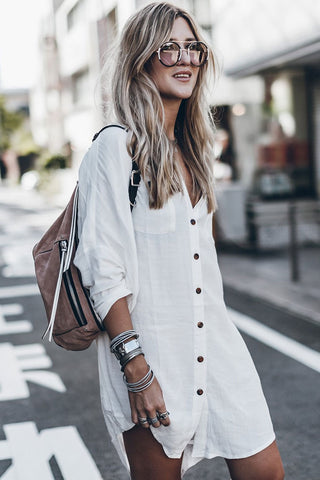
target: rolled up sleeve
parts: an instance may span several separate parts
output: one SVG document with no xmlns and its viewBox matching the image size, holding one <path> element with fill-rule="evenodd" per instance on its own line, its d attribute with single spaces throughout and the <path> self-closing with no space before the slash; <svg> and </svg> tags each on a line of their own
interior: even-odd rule
<svg viewBox="0 0 320 480">
<path fill-rule="evenodd" d="M 79 171 L 78 244 L 74 262 L 81 273 L 83 285 L 89 289 L 92 302 L 101 320 L 105 318 L 111 307 L 119 298 L 127 297 L 129 311 L 133 311 L 138 292 L 138 270 L 135 238 L 128 194 L 128 184 L 131 171 L 131 159 L 126 148 L 126 140 L 127 132 L 117 127 L 110 127 L 102 132 L 94 142 L 84 158 Z"/>
</svg>

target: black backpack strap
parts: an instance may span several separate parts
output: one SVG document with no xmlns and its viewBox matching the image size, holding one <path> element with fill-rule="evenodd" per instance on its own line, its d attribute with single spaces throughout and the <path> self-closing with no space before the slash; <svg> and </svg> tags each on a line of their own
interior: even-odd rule
<svg viewBox="0 0 320 480">
<path fill-rule="evenodd" d="M 115 127 L 125 130 L 127 129 L 123 126 L 116 124 L 109 124 L 111 125 L 107 125 L 102 128 L 101 129 L 101 130 L 96 133 L 95 134 L 92 140 L 92 142 L 99 136 L 101 132 L 108 128 L 113 127 Z"/>
<path fill-rule="evenodd" d="M 135 205 L 135 201 L 139 185 L 140 185 L 141 178 L 141 174 L 138 166 L 136 162 L 132 160 L 132 167 L 131 176 L 129 184 L 129 196 L 131 212 Z"/>
<path fill-rule="evenodd" d="M 128 189 L 129 197 L 131 212 L 135 205 L 135 201 L 139 185 L 140 185 L 141 178 L 141 174 L 138 166 L 136 162 L 132 160 L 132 169 Z M 99 136 L 101 132 L 110 127 L 117 127 L 126 130 L 126 128 L 120 125 L 116 124 L 112 124 L 110 125 L 104 126 L 100 131 L 95 134 L 92 140 L 93 142 Z"/>
</svg>

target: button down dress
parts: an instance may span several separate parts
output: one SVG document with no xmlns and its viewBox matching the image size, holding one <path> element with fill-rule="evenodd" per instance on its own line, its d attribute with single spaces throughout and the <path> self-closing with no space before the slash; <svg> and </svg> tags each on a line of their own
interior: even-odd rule
<svg viewBox="0 0 320 480">
<path fill-rule="evenodd" d="M 97 313 L 103 319 L 117 299 L 126 297 L 134 328 L 138 332 L 146 360 L 151 366 L 162 388 L 171 423 L 170 427 L 151 428 L 152 433 L 161 444 L 168 457 L 179 458 L 184 451 L 182 473 L 202 459 L 220 456 L 226 458 L 243 458 L 257 453 L 272 443 L 274 436 L 272 424 L 257 372 L 242 337 L 228 316 L 223 297 L 223 291 L 212 232 L 212 215 L 207 213 L 206 199 L 202 197 L 193 209 L 185 184 L 183 192 L 173 195 L 161 210 L 149 209 L 147 188 L 142 180 L 137 196 L 136 204 L 131 214 L 128 196 L 128 183 L 131 171 L 131 159 L 126 148 L 127 132 L 115 127 L 104 130 L 88 151 L 80 167 L 79 178 L 80 193 L 78 218 L 79 242 L 75 262 L 81 272 L 84 285 L 88 287 Z M 117 360 L 109 351 L 109 336 L 105 333 L 98 336 L 97 345 L 102 409 L 111 438 L 124 464 L 129 467 L 121 433 L 133 427 L 127 392 Z"/>
</svg>

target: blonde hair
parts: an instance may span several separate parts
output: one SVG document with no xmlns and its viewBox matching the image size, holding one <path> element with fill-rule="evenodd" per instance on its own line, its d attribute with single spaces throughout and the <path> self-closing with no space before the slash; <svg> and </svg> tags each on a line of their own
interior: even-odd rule
<svg viewBox="0 0 320 480">
<path fill-rule="evenodd" d="M 149 203 L 151 208 L 160 209 L 172 194 L 183 191 L 177 163 L 174 160 L 174 146 L 166 136 L 164 128 L 164 109 L 158 89 L 148 72 L 148 62 L 159 46 L 169 40 L 175 18 L 182 17 L 187 21 L 196 39 L 202 41 L 203 39 L 195 22 L 188 13 L 166 2 L 149 4 L 131 17 L 125 25 L 117 51 L 117 59 L 112 79 L 112 104 L 117 121 L 129 128 L 131 135 L 128 144 L 128 152 L 137 163 L 149 190 Z M 210 70 L 214 73 L 215 67 L 213 53 L 209 50 L 209 58 L 205 65 L 200 67 L 197 82 L 191 97 L 182 101 L 176 120 L 175 134 L 191 175 L 193 183 L 193 191 L 197 199 L 205 194 L 209 212 L 215 210 L 215 200 L 213 186 L 213 123 L 209 106 L 206 100 L 206 83 Z"/>
</svg>

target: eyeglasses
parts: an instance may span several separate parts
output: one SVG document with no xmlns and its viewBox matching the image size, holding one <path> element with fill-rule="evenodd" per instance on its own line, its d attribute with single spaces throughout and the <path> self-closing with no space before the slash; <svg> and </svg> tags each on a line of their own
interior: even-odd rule
<svg viewBox="0 0 320 480">
<path fill-rule="evenodd" d="M 203 65 L 208 59 L 208 48 L 206 44 L 200 41 L 184 42 L 179 43 L 185 44 L 186 48 L 182 48 L 180 44 L 176 42 L 172 41 L 173 42 L 168 42 L 162 45 L 156 52 L 158 55 L 159 60 L 164 66 L 169 67 L 173 67 L 181 60 L 183 51 L 187 52 L 190 59 L 190 63 L 192 66 L 199 67 Z"/>
</svg>

